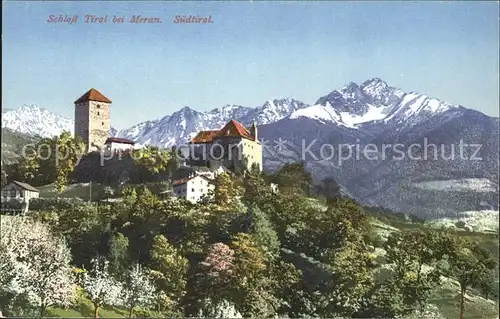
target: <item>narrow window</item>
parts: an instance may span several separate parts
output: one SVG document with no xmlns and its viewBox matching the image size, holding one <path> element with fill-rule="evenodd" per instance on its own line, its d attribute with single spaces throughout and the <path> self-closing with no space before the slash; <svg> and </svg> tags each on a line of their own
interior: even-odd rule
<svg viewBox="0 0 500 319">
<path fill-rule="evenodd" d="M 102 122 L 102 126 L 104 126 L 104 122 Z"/>
<path fill-rule="evenodd" d="M 99 110 L 97 113 L 98 117 L 100 114 Z"/>
</svg>

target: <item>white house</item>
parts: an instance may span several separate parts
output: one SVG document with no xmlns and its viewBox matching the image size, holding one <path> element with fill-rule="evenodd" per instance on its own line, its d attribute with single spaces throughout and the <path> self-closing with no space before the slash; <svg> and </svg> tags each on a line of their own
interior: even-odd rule
<svg viewBox="0 0 500 319">
<path fill-rule="evenodd" d="M 271 191 L 272 193 L 277 194 L 279 192 L 278 185 L 274 183 L 271 183 L 270 185 Z"/>
<path fill-rule="evenodd" d="M 39 198 L 39 190 L 29 184 L 17 181 L 13 181 L 4 187 L 3 187 L 1 191 L 1 201 L 8 201 L 12 199 L 19 199 L 24 201 L 28 201 L 32 198 Z"/>
<path fill-rule="evenodd" d="M 193 166 L 191 172 L 190 177 L 193 177 L 197 175 L 204 176 L 212 180 L 213 180 L 219 175 L 223 173 L 230 173 L 230 172 L 226 167 L 222 166 L 220 166 L 216 168 L 210 168 L 202 166 Z"/>
<path fill-rule="evenodd" d="M 133 149 L 134 149 L 135 142 L 131 140 L 123 138 L 111 137 L 109 137 L 105 142 L 105 144 L 104 148 L 105 152 L 118 152 L 129 151 Z"/>
<path fill-rule="evenodd" d="M 173 195 L 179 198 L 183 198 L 190 202 L 195 203 L 197 202 L 205 196 L 209 194 L 210 191 L 214 189 L 214 186 L 211 179 L 205 176 L 201 175 L 197 175 L 178 180 L 173 182 Z"/>
</svg>

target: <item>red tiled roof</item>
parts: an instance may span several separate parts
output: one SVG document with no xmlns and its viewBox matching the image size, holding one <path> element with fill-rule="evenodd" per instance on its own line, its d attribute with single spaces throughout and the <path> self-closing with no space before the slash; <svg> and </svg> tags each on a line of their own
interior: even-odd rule
<svg viewBox="0 0 500 319">
<path fill-rule="evenodd" d="M 241 137 L 251 139 L 251 137 L 249 131 L 240 123 L 234 120 L 231 120 L 221 129 L 217 135 L 217 137 L 227 136 L 236 137 Z"/>
<path fill-rule="evenodd" d="M 109 137 L 105 142 L 105 144 L 112 143 L 116 143 L 129 144 L 133 145 L 136 143 L 133 141 L 128 139 L 122 138 L 113 137 Z"/>
<path fill-rule="evenodd" d="M 190 141 L 193 143 L 204 143 L 211 142 L 214 137 L 219 133 L 219 130 L 209 130 L 207 131 L 201 131 Z"/>
<path fill-rule="evenodd" d="M 197 177 L 200 177 L 205 179 L 210 182 L 211 182 L 211 180 L 205 176 L 201 175 L 197 175 L 189 177 L 188 177 L 177 180 L 172 183 L 173 186 L 176 186 L 184 184 L 193 179 Z"/>
<path fill-rule="evenodd" d="M 251 135 L 249 131 L 240 123 L 234 120 L 231 120 L 220 130 L 200 131 L 191 141 L 191 143 L 206 143 L 211 142 L 214 138 L 219 137 L 239 137 L 246 138 L 251 140 L 255 139 Z"/>
<path fill-rule="evenodd" d="M 174 186 L 176 186 L 181 185 L 186 183 L 193 178 L 195 177 L 186 177 L 188 178 L 183 178 L 179 180 L 174 181 L 172 184 Z"/>
<path fill-rule="evenodd" d="M 111 101 L 97 90 L 93 88 L 92 88 L 73 103 L 77 104 L 89 101 L 95 101 L 107 103 L 112 103 Z"/>
</svg>

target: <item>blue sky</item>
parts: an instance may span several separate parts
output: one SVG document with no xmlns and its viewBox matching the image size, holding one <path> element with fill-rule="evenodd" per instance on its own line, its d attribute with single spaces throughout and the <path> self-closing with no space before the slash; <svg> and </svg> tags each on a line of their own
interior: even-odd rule
<svg viewBox="0 0 500 319">
<path fill-rule="evenodd" d="M 202 111 L 229 104 L 238 104 L 256 108 L 270 98 L 291 97 L 310 103 L 333 90 L 342 88 L 348 81 L 360 82 L 373 77 L 380 77 L 390 85 L 436 97 L 448 102 L 476 109 L 493 116 L 498 116 L 499 93 L 498 22 L 498 4 L 494 2 L 308 2 L 244 2 L 144 2 L 3 2 L 3 54 L 2 58 L 3 108 L 16 108 L 23 104 L 35 104 L 67 117 L 73 118 L 73 102 L 90 88 L 95 87 L 112 100 L 112 126 L 125 128 L 146 120 L 158 118 L 186 106 Z M 127 21 L 132 15 L 157 16 L 162 19 L 162 24 L 85 24 L 82 20 L 86 14 L 125 16 Z M 213 24 L 173 24 L 175 15 L 212 15 Z M 46 23 L 50 14 L 79 15 L 79 22 L 75 25 Z"/>
</svg>

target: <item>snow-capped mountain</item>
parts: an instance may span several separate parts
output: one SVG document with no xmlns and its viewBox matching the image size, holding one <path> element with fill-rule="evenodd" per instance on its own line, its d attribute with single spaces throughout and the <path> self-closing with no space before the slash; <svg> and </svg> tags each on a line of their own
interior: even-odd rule
<svg viewBox="0 0 500 319">
<path fill-rule="evenodd" d="M 2 112 L 2 127 L 8 128 L 13 130 L 32 135 L 39 135 L 43 137 L 51 137 L 60 134 L 63 130 L 73 132 L 74 128 L 74 120 L 60 116 L 36 105 L 23 105 L 15 110 L 10 110 Z"/>
<path fill-rule="evenodd" d="M 74 132 L 74 120 L 69 118 L 63 117 L 55 113 L 49 111 L 36 105 L 23 105 L 17 109 L 2 109 L 2 128 L 6 128 L 26 134 L 33 135 L 38 135 L 42 137 L 51 137 L 58 135 L 64 131 Z M 117 130 L 111 126 L 110 136 L 115 136 Z"/>
<path fill-rule="evenodd" d="M 302 117 L 311 118 L 323 122 L 328 122 L 347 127 L 356 128 L 363 124 L 371 122 L 382 122 L 378 124 L 409 126 L 415 125 L 426 119 L 454 108 L 460 108 L 460 106 L 455 106 L 419 93 L 406 93 L 399 89 L 389 86 L 379 78 L 374 78 L 364 82 L 360 85 L 351 82 L 339 91 L 335 90 L 319 99 L 313 106 L 296 111 L 290 115 L 291 120 Z"/>
<path fill-rule="evenodd" d="M 196 134 L 199 130 L 219 129 L 231 119 L 234 119 L 244 124 L 249 125 L 254 121 L 258 125 L 273 123 L 288 116 L 293 112 L 308 106 L 300 101 L 288 98 L 267 100 L 262 106 L 255 108 L 246 107 L 239 105 L 226 105 L 220 108 L 216 108 L 206 112 L 199 112 L 188 107 L 184 107 L 180 110 L 159 120 L 149 121 L 141 123 L 129 129 L 117 132 L 117 136 L 131 139 L 141 144 L 147 144 L 164 147 L 169 147 L 177 144 L 186 142 Z"/>
</svg>

